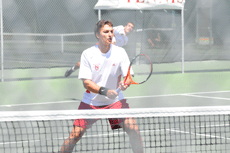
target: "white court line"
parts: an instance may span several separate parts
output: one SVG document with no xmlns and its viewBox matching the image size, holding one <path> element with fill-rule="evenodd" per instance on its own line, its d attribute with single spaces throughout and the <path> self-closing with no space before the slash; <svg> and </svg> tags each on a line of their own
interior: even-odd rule
<svg viewBox="0 0 230 153">
<path fill-rule="evenodd" d="M 141 130 L 140 133 L 147 133 L 151 132 L 155 131 L 153 132 L 169 131 L 177 133 L 187 134 L 199 136 L 211 138 L 216 138 L 221 139 L 230 140 L 230 138 L 226 137 L 217 136 L 215 135 L 203 134 L 191 132 L 188 132 L 175 129 L 158 129 L 156 130 Z M 96 138 L 100 137 L 107 136 L 122 135 L 126 133 L 127 132 L 112 132 L 114 133 L 104 134 L 87 135 L 85 135 L 81 138 L 91 138 L 96 137 Z M 24 142 L 39 142 L 42 140 L 38 139 L 34 139 L 32 140 L 27 140 L 15 141 L 1 142 L 0 145 L 14 144 L 18 144 L 18 143 L 20 144 Z M 63 140 L 69 138 L 67 137 L 63 137 L 65 138 L 60 138 L 46 139 L 46 141 L 59 140 Z M 205 126 L 208 127 L 215 127 L 224 126 L 228 126 L 228 124 L 223 124 L 225 125 L 217 125 Z M 195 127 L 198 128 L 200 127 Z"/>
<path fill-rule="evenodd" d="M 5 105 L 0 105 L 0 109 L 2 107 L 10 107 L 19 106 L 23 106 L 38 105 L 42 105 L 51 104 L 66 103 L 71 103 L 82 102 L 80 100 L 76 100 L 74 101 L 61 101 L 51 102 L 37 103 L 33 103 L 23 104 L 19 104 Z"/>
<path fill-rule="evenodd" d="M 182 131 L 170 129 L 167 130 L 178 133 L 190 134 L 193 135 L 206 137 L 211 138 L 209 137 L 213 138 L 217 138 L 221 139 L 230 140 L 230 138 L 218 136 L 206 134 L 203 134 L 191 132 Z"/>
<path fill-rule="evenodd" d="M 159 95 L 144 96 L 140 96 L 130 97 L 125 97 L 126 99 L 130 99 L 143 98 L 147 98 L 158 97 L 162 97 L 177 96 L 183 96 L 197 94 L 203 94 L 218 93 L 225 93 L 230 92 L 230 90 L 228 91 L 218 91 L 204 92 L 200 92 L 188 93 L 174 94 Z"/>
<path fill-rule="evenodd" d="M 216 93 L 225 93 L 230 92 L 230 90 L 228 91 L 218 91 L 202 92 L 186 93 L 177 94 L 173 94 L 159 95 L 143 96 L 126 97 L 124 98 L 128 99 L 131 99 L 146 98 L 163 97 L 178 96 L 189 96 L 195 94 L 201 94 Z M 80 100 L 78 101 L 63 101 L 49 102 L 37 103 L 21 104 L 4 105 L 0 105 L 0 109 L 2 107 L 7 107 L 22 106 L 38 105 L 43 105 L 57 103 L 66 103 L 77 102 L 81 102 Z M 224 98 L 223 98 L 223 99 L 227 100 Z"/>
<path fill-rule="evenodd" d="M 185 96 L 195 97 L 200 98 L 206 98 L 220 100 L 225 100 L 230 101 L 230 98 L 214 97 L 206 96 L 192 95 L 186 94 L 182 94 Z"/>
</svg>

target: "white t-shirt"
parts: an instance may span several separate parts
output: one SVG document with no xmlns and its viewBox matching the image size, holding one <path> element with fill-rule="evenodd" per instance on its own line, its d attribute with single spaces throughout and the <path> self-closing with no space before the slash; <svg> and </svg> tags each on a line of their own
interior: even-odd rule
<svg viewBox="0 0 230 153">
<path fill-rule="evenodd" d="M 122 48 L 111 44 L 110 49 L 106 54 L 104 54 L 99 50 L 98 45 L 93 46 L 89 48 L 84 51 L 83 52 L 81 56 L 81 62 L 78 79 L 89 79 L 96 83 L 97 85 L 116 90 L 121 79 L 121 76 L 125 77 L 127 73 L 128 67 L 130 63 L 128 56 L 125 50 Z M 122 99 L 124 99 L 122 92 L 120 92 L 118 97 L 114 99 L 109 99 L 108 97 L 87 91 L 83 94 L 83 98 L 82 102 L 92 105 L 97 106 L 108 105 L 118 101 Z"/>
<path fill-rule="evenodd" d="M 115 41 L 115 45 L 117 46 L 121 46 L 119 47 L 126 45 L 128 42 L 128 38 L 125 33 L 124 28 L 124 26 L 120 25 L 122 26 L 119 26 L 113 27 L 114 31 L 114 34 L 113 41 Z"/>
</svg>

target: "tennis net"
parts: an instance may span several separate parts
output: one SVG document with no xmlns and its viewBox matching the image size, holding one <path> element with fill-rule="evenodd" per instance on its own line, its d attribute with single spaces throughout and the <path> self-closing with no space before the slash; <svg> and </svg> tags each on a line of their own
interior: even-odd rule
<svg viewBox="0 0 230 153">
<path fill-rule="evenodd" d="M 72 125 L 75 118 L 96 118 L 100 119 L 90 129 L 89 128 L 75 147 L 73 152 L 79 152 L 83 153 L 88 152 L 96 152 L 103 153 L 112 152 L 116 153 L 125 152 L 125 153 L 132 152 L 128 136 L 122 129 L 112 130 L 106 118 L 119 118 L 134 117 L 138 125 L 143 142 L 144 152 L 147 153 L 185 153 L 230 152 L 230 131 L 229 122 L 230 106 L 215 106 L 213 107 L 182 107 L 137 109 L 105 110 L 79 110 L 43 111 L 12 111 L 0 112 L 0 152 L 5 153 L 30 153 L 34 152 L 39 153 L 44 152 L 48 153 L 49 152 L 55 153 L 59 151 L 64 141 L 69 135 L 73 127 Z"/>
</svg>

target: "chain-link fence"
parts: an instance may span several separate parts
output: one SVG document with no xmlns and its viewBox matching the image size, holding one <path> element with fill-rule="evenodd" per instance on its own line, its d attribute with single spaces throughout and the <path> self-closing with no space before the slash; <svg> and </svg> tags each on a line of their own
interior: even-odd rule
<svg viewBox="0 0 230 153">
<path fill-rule="evenodd" d="M 166 9 L 149 11 L 129 10 L 101 10 L 101 18 L 111 20 L 115 26 L 120 25 L 124 25 L 128 22 L 133 22 L 135 25 L 135 30 L 129 36 L 129 43 L 124 47 L 131 58 L 136 54 L 140 52 L 148 55 L 157 68 L 154 72 L 181 72 L 181 62 L 183 58 L 184 62 L 185 71 L 201 71 L 230 70 L 230 66 L 229 62 L 230 58 L 230 9 L 230 1 L 226 0 L 186 0 L 184 14 L 184 34 L 185 41 L 184 58 L 182 53 L 182 19 L 180 10 L 168 10 Z M 2 10 L 3 36 L 1 48 L 3 48 L 1 52 L 1 75 L 7 79 L 8 75 L 3 75 L 5 71 L 17 69 L 29 69 L 66 68 L 66 69 L 74 65 L 80 60 L 80 56 L 83 50 L 97 43 L 93 31 L 95 23 L 98 21 L 98 11 L 93 9 L 98 0 L 38 0 L 2 0 Z"/>
</svg>

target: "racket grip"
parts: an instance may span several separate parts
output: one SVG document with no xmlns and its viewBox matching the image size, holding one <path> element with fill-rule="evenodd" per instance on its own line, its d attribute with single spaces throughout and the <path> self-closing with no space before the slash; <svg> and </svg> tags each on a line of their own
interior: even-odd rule
<svg viewBox="0 0 230 153">
<path fill-rule="evenodd" d="M 122 90 L 119 88 L 117 88 L 116 91 L 118 93 Z"/>
</svg>

